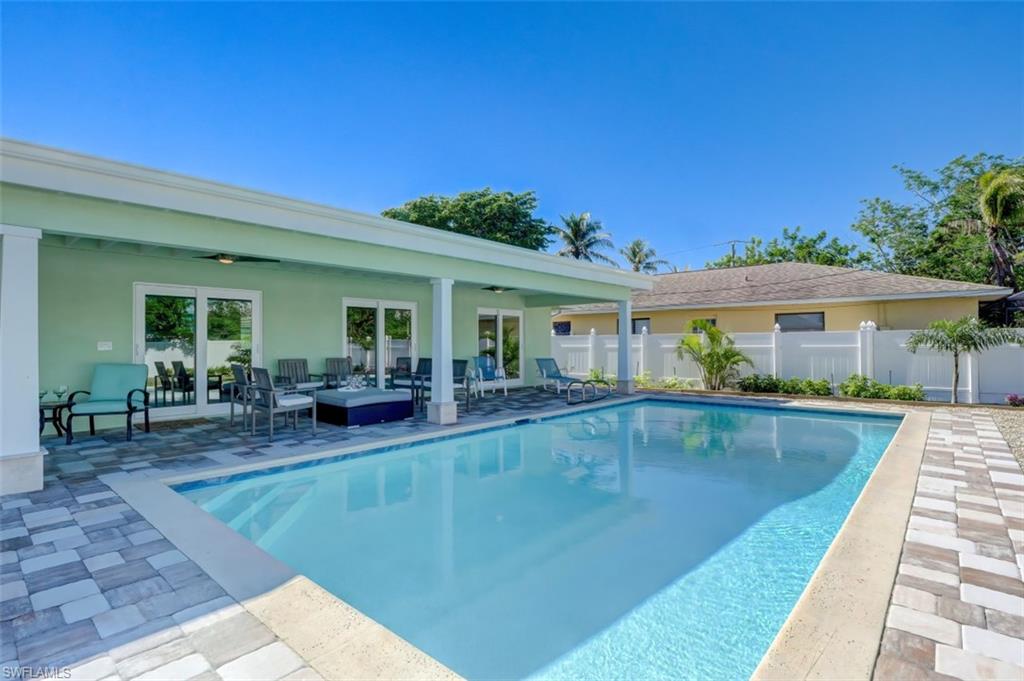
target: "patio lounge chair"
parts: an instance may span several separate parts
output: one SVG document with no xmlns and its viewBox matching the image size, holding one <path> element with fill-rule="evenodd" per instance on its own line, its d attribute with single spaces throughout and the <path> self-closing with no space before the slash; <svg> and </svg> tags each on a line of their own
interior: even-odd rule
<svg viewBox="0 0 1024 681">
<path fill-rule="evenodd" d="M 242 428 L 246 427 L 251 396 L 250 384 L 245 367 L 239 364 L 231 364 L 231 368 L 233 376 L 233 382 L 228 384 L 229 390 L 230 409 L 229 424 L 233 425 L 235 409 L 235 404 L 241 404 L 242 424 Z"/>
<path fill-rule="evenodd" d="M 496 362 L 493 356 L 484 355 L 472 358 L 473 366 L 473 373 L 477 395 L 482 396 L 485 388 L 490 387 L 493 395 L 496 391 L 497 387 L 501 387 L 505 396 L 508 395 L 506 374 L 504 368 L 496 366 Z"/>
<path fill-rule="evenodd" d="M 395 366 L 389 377 L 389 387 L 394 388 L 399 386 L 408 388 L 413 375 L 411 357 L 397 357 L 395 360 Z"/>
<path fill-rule="evenodd" d="M 288 414 L 292 415 L 293 429 L 297 429 L 299 412 L 312 409 L 312 433 L 316 434 L 316 386 L 304 388 L 292 387 L 276 389 L 267 369 L 253 367 L 253 381 L 250 389 L 252 393 L 251 433 L 255 436 L 256 422 L 256 411 L 263 411 L 268 415 L 269 427 L 269 441 L 273 440 L 274 420 L 277 414 L 285 414 L 285 422 L 287 426 Z"/>
<path fill-rule="evenodd" d="M 144 412 L 145 433 L 150 431 L 149 414 L 149 394 L 146 389 L 148 381 L 148 367 L 144 364 L 96 364 L 90 389 L 72 392 L 68 399 L 66 408 L 65 439 L 67 445 L 73 442 L 73 418 L 77 416 L 89 416 L 90 435 L 95 435 L 95 416 L 125 414 L 126 418 L 126 440 L 132 440 L 133 430 L 132 418 L 138 412 Z M 79 395 L 87 395 L 89 399 L 75 400 Z"/>
<path fill-rule="evenodd" d="M 471 396 L 473 391 L 473 377 L 468 371 L 469 360 L 453 359 L 452 364 L 454 391 L 462 390 L 465 396 L 467 410 L 469 409 Z M 419 398 L 421 402 L 425 401 L 425 394 L 431 390 L 431 380 L 432 362 L 430 358 L 421 358 L 418 363 L 417 370 L 413 378 L 414 383 L 419 386 Z"/>
<path fill-rule="evenodd" d="M 553 383 L 557 393 L 560 394 L 562 389 L 578 379 L 563 374 L 559 368 L 554 358 L 548 357 L 543 358 L 536 358 L 537 365 L 542 379 L 542 388 L 549 391 L 549 382 Z"/>
<path fill-rule="evenodd" d="M 278 374 L 274 379 L 279 382 L 300 389 L 321 388 L 325 385 L 323 376 L 319 374 L 309 374 L 307 359 L 280 359 L 278 363 Z"/>
<path fill-rule="evenodd" d="M 174 381 L 169 374 L 164 362 L 155 360 L 154 365 L 156 373 L 154 377 L 154 401 L 158 400 L 159 394 L 158 390 L 163 392 L 163 404 L 166 405 L 168 392 L 170 393 L 172 406 L 175 402 Z"/>
<path fill-rule="evenodd" d="M 194 392 L 195 388 L 194 378 L 188 374 L 186 367 L 182 361 L 172 361 L 172 365 L 174 370 L 174 380 L 178 388 L 183 394 L 183 400 L 185 404 L 189 403 L 189 396 Z"/>
<path fill-rule="evenodd" d="M 342 358 L 327 358 L 325 361 L 325 371 L 323 376 L 326 387 L 339 387 L 347 383 L 352 373 L 352 361 L 351 357 L 344 357 Z"/>
</svg>

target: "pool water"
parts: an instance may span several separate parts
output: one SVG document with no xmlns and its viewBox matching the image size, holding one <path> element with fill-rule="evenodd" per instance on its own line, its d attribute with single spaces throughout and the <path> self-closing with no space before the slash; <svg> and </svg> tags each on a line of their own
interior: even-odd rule
<svg viewBox="0 0 1024 681">
<path fill-rule="evenodd" d="M 184 495 L 270 553 L 469 679 L 737 679 L 749 677 L 788 615 L 899 425 L 898 418 L 645 400 L 293 470 L 179 487 Z"/>
</svg>

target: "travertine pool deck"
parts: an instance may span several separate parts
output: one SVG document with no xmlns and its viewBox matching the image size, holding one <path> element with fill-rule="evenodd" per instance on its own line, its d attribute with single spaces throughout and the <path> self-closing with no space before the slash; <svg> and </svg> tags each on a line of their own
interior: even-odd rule
<svg viewBox="0 0 1024 681">
<path fill-rule="evenodd" d="M 50 438 L 44 490 L 0 498 L 0 662 L 5 669 L 27 667 L 37 673 L 71 667 L 75 678 L 276 678 L 321 678 L 309 663 L 311 652 L 285 642 L 105 484 L 98 476 L 163 477 L 239 465 L 266 463 L 345 446 L 370 445 L 384 438 L 444 431 L 419 419 L 350 430 L 323 426 L 315 439 L 308 430 L 282 431 L 272 446 L 258 430 L 255 439 L 219 418 L 187 424 L 164 424 L 126 444 L 120 431 L 78 437 L 70 448 Z M 926 408 L 931 418 L 928 440 L 874 674 L 879 679 L 937 678 L 1024 679 L 1024 475 L 985 410 Z M 564 399 L 529 389 L 478 402 L 472 413 L 460 416 L 460 426 L 529 416 L 564 408 Z M 370 664 L 360 672 L 364 678 L 375 672 Z M 833 408 L 852 405 L 821 402 Z"/>
</svg>

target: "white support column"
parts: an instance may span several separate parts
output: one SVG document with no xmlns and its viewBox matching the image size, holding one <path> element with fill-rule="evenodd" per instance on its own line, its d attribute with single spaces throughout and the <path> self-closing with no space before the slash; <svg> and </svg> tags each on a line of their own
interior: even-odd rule
<svg viewBox="0 0 1024 681">
<path fill-rule="evenodd" d="M 583 374 L 587 375 L 595 368 L 596 348 L 596 329 L 591 328 L 588 337 L 587 365 Z"/>
<path fill-rule="evenodd" d="M 772 377 L 779 378 L 781 374 L 781 366 L 782 362 L 781 349 L 782 338 L 781 337 L 781 326 L 777 323 L 773 326 L 772 343 Z"/>
<path fill-rule="evenodd" d="M 967 404 L 976 404 L 980 401 L 978 376 L 979 378 L 978 363 L 978 355 L 971 353 L 966 353 L 964 356 L 966 366 L 961 369 L 966 368 L 967 390 Z"/>
<path fill-rule="evenodd" d="M 38 245 L 41 234 L 39 230 L 0 224 L 0 495 L 38 490 L 43 488 L 43 457 L 46 452 L 40 448 L 38 404 L 39 400 Z"/>
<path fill-rule="evenodd" d="M 625 300 L 618 303 L 619 318 L 618 325 L 618 345 L 617 390 L 620 394 L 634 394 L 634 378 L 632 372 L 632 357 L 631 300 Z"/>
<path fill-rule="evenodd" d="M 428 407 L 427 417 L 429 422 L 443 425 L 454 424 L 457 419 L 457 407 L 454 396 L 453 374 L 452 370 L 453 352 L 452 295 L 453 280 L 449 278 L 438 278 L 430 280 L 433 288 L 432 309 L 432 353 L 431 398 Z"/>
<path fill-rule="evenodd" d="M 875 379 L 875 355 L 874 351 L 877 328 L 877 324 L 869 320 L 866 324 L 865 332 L 863 336 L 864 350 L 864 361 L 865 365 L 862 373 L 869 378 Z"/>
<path fill-rule="evenodd" d="M 647 327 L 645 325 L 641 330 L 640 339 L 638 369 L 637 374 L 642 376 L 647 370 L 647 365 L 649 332 Z"/>
</svg>

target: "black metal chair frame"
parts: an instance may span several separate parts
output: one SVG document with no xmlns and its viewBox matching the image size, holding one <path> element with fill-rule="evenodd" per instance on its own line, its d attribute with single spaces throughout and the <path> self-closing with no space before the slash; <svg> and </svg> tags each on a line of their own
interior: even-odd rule
<svg viewBox="0 0 1024 681">
<path fill-rule="evenodd" d="M 141 410 L 144 414 L 144 429 L 146 433 L 150 433 L 149 404 L 149 394 L 145 389 L 135 388 L 128 393 L 126 399 L 126 409 L 106 412 L 101 412 L 78 415 L 89 417 L 90 435 L 95 435 L 95 416 L 126 414 L 126 440 L 131 441 L 133 437 L 133 416 Z M 91 395 L 90 391 L 84 390 L 72 392 L 64 409 L 68 412 L 64 426 L 65 430 L 65 444 L 70 445 L 73 440 L 73 430 L 72 421 L 75 416 L 72 412 L 75 396 L 80 395 Z M 141 393 L 143 397 L 143 405 L 141 409 L 132 402 L 133 393 Z"/>
</svg>

